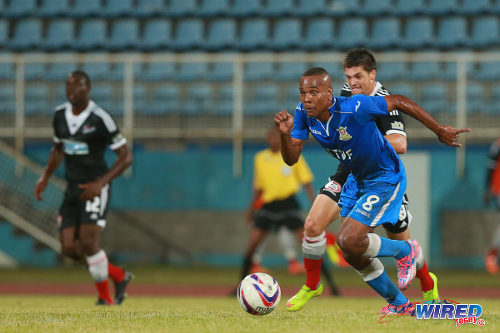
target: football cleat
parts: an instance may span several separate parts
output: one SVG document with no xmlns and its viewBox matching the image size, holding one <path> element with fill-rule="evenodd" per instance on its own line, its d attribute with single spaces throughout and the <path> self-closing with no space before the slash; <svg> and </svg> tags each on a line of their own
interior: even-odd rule
<svg viewBox="0 0 500 333">
<path fill-rule="evenodd" d="M 123 280 L 121 282 L 117 282 L 113 281 L 115 289 L 115 300 L 114 300 L 116 305 L 121 305 L 125 299 L 127 295 L 126 290 L 127 286 L 134 277 L 134 276 L 130 271 L 126 270 L 125 271 L 125 276 Z"/>
<path fill-rule="evenodd" d="M 410 246 L 410 253 L 406 256 L 398 260 L 397 259 L 398 281 L 398 285 L 399 289 L 404 290 L 408 288 L 414 279 L 416 274 L 416 259 L 420 253 L 421 249 L 417 241 L 413 239 L 407 241 Z"/>
<path fill-rule="evenodd" d="M 307 301 L 314 297 L 317 297 L 321 295 L 323 291 L 323 285 L 321 282 L 317 289 L 312 290 L 304 284 L 297 294 L 288 300 L 286 307 L 286 311 L 297 311 L 303 308 Z"/>
</svg>

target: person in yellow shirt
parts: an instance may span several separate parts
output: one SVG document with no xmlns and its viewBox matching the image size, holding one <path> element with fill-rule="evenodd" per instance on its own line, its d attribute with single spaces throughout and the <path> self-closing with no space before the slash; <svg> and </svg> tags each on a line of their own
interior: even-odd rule
<svg viewBox="0 0 500 333">
<path fill-rule="evenodd" d="M 299 241 L 302 241 L 304 221 L 304 215 L 297 200 L 296 195 L 303 185 L 309 198 L 313 202 L 315 195 L 312 184 L 314 178 L 307 163 L 303 157 L 299 159 L 298 163 L 291 167 L 283 161 L 280 150 L 281 143 L 279 131 L 274 126 L 268 131 L 267 139 L 269 148 L 263 150 L 257 153 L 254 158 L 254 175 L 253 194 L 247 212 L 246 218 L 251 227 L 249 244 L 246 250 L 242 270 L 242 278 L 249 274 L 252 263 L 252 258 L 257 248 L 262 242 L 269 231 L 278 231 L 282 225 L 295 233 Z M 295 265 L 299 264 L 295 258 L 290 258 L 289 264 Z"/>
</svg>

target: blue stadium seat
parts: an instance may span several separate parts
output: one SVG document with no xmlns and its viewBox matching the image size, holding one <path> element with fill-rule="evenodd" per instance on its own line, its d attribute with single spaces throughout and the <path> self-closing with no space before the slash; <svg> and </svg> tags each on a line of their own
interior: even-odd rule
<svg viewBox="0 0 500 333">
<path fill-rule="evenodd" d="M 157 115 L 165 115 L 171 113 L 178 113 L 180 108 L 179 95 L 180 97 L 178 85 L 160 85 L 162 86 L 155 87 L 153 91 L 153 98 L 150 102 L 150 105 L 147 111 L 148 114 Z"/>
<path fill-rule="evenodd" d="M 450 106 L 448 102 L 449 95 L 447 86 L 443 84 L 437 83 L 433 83 L 426 85 L 422 88 L 420 102 L 419 104 L 427 111 L 430 113 L 449 112 Z"/>
<path fill-rule="evenodd" d="M 176 29 L 175 36 L 171 43 L 172 48 L 179 51 L 185 51 L 193 49 L 198 49 L 202 47 L 203 41 L 203 21 L 196 19 L 186 19 L 179 22 Z"/>
<path fill-rule="evenodd" d="M 13 1 L 11 0 L 8 7 L 3 11 L 3 16 L 10 18 L 23 18 L 28 17 L 34 15 L 37 9 L 37 4 L 36 0 L 17 0 Z"/>
<path fill-rule="evenodd" d="M 166 49 L 169 45 L 171 38 L 171 21 L 166 19 L 150 19 L 145 22 L 144 30 L 142 40 L 138 42 L 138 46 L 141 50 L 146 51 L 152 51 Z"/>
<path fill-rule="evenodd" d="M 235 20 L 231 19 L 215 19 L 210 22 L 207 39 L 204 46 L 207 50 L 212 51 L 217 51 L 230 49 L 232 47 L 236 44 L 236 31 L 237 29 Z"/>
<path fill-rule="evenodd" d="M 336 17 L 344 17 L 353 14 L 357 13 L 362 6 L 359 0 L 333 0 L 330 5 L 325 9 L 325 14 L 330 15 Z"/>
<path fill-rule="evenodd" d="M 368 47 L 375 50 L 382 50 L 391 48 L 392 49 L 399 46 L 401 42 L 401 29 L 400 20 L 396 18 L 392 17 L 384 17 L 386 18 L 375 19 L 372 30 L 371 37 L 368 42 Z"/>
<path fill-rule="evenodd" d="M 274 114 L 279 110 L 281 106 L 278 101 L 279 93 L 279 89 L 277 85 L 269 83 L 270 84 L 261 84 L 254 88 L 253 93 L 251 99 L 249 103 L 245 103 L 246 108 L 244 110 L 244 115 L 254 115 L 258 116 L 265 115 L 270 115 Z"/>
<path fill-rule="evenodd" d="M 497 81 L 500 76 L 500 61 L 496 61 L 492 62 L 483 62 L 479 63 L 478 71 L 474 73 L 472 77 L 477 80 Z"/>
<path fill-rule="evenodd" d="M 243 21 L 241 29 L 240 41 L 238 45 L 238 48 L 244 51 L 258 51 L 265 48 L 269 47 L 270 42 L 269 37 L 269 21 L 264 19 L 256 18 L 258 19 L 250 19 Z"/>
<path fill-rule="evenodd" d="M 185 62 L 180 64 L 179 70 L 176 76 L 175 75 L 175 80 L 180 81 L 190 81 L 201 80 L 205 78 L 207 74 L 208 70 L 206 62 L 202 62 L 190 63 Z"/>
<path fill-rule="evenodd" d="M 15 111 L 15 89 L 13 84 L 8 84 L 10 85 L 0 85 L 0 114 L 7 113 L 14 113 Z"/>
<path fill-rule="evenodd" d="M 288 109 L 293 110 L 300 102 L 300 94 L 298 86 L 296 84 L 292 84 L 285 88 L 285 94 L 286 106 L 287 111 Z"/>
<path fill-rule="evenodd" d="M 132 15 L 142 18 L 149 18 L 160 15 L 164 12 L 165 8 L 165 0 L 138 0 L 136 7 Z"/>
<path fill-rule="evenodd" d="M 486 107 L 485 109 L 487 113 L 491 114 L 500 115 L 500 86 L 498 85 L 494 85 L 491 89 L 491 96 L 489 102 Z"/>
<path fill-rule="evenodd" d="M 48 89 L 47 85 L 38 85 L 38 84 L 34 86 L 32 85 L 27 85 L 25 90 L 24 107 L 24 111 L 26 115 L 30 115 L 48 113 L 52 111 L 52 107 L 48 102 Z"/>
<path fill-rule="evenodd" d="M 90 98 L 95 101 L 98 105 L 102 106 L 105 110 L 109 112 L 109 105 L 112 103 L 113 99 L 113 88 L 111 84 L 101 83 L 95 83 L 92 85 L 92 89 L 90 93 Z"/>
<path fill-rule="evenodd" d="M 276 73 L 274 76 L 275 80 L 292 81 L 298 82 L 301 76 L 307 69 L 306 63 L 300 63 L 296 62 L 290 63 L 284 62 L 278 64 L 278 68 Z"/>
<path fill-rule="evenodd" d="M 433 79 L 439 76 L 440 71 L 440 67 L 438 62 L 416 62 L 412 64 L 411 69 L 408 74 L 408 79 L 415 81 L 424 81 Z"/>
<path fill-rule="evenodd" d="M 468 47 L 479 49 L 488 48 L 500 45 L 500 28 L 499 21 L 497 16 L 481 16 L 483 17 L 478 17 L 473 21 L 471 37 L 468 39 L 467 44 Z"/>
<path fill-rule="evenodd" d="M 301 45 L 302 37 L 302 31 L 301 20 L 293 18 L 288 19 L 281 19 L 276 21 L 274 27 L 274 32 L 272 37 L 271 48 L 277 51 L 284 51 L 284 50 L 297 48 Z"/>
<path fill-rule="evenodd" d="M 215 81 L 232 81 L 234 76 L 234 64 L 230 62 L 218 62 L 213 65 L 213 69 L 208 73 L 207 78 L 208 80 Z"/>
<path fill-rule="evenodd" d="M 119 51 L 128 50 L 136 48 L 139 40 L 139 24 L 137 20 L 133 19 L 121 19 L 114 22 L 111 28 L 111 35 L 109 40 L 106 46 L 109 50 L 115 51 Z"/>
<path fill-rule="evenodd" d="M 9 33 L 8 21 L 0 19 L 0 48 L 4 48 L 7 44 Z"/>
<path fill-rule="evenodd" d="M 14 79 L 15 77 L 15 72 L 13 64 L 9 63 L 0 63 L 0 80 L 6 80 L 10 81 Z"/>
<path fill-rule="evenodd" d="M 232 114 L 233 110 L 233 89 L 234 89 L 232 85 L 225 85 L 220 87 L 215 95 L 215 103 L 212 108 L 209 109 L 209 113 L 213 115 L 220 116 L 227 116 Z"/>
<path fill-rule="evenodd" d="M 164 12 L 164 15 L 171 17 L 177 17 L 179 18 L 194 15 L 198 9 L 196 0 L 171 0 L 169 5 Z"/>
<path fill-rule="evenodd" d="M 442 16 L 453 14 L 458 12 L 459 8 L 458 1 L 456 0 L 429 0 L 429 2 L 424 11 L 424 14 Z"/>
<path fill-rule="evenodd" d="M 337 81 L 344 81 L 345 77 L 343 65 L 341 62 L 315 62 L 311 64 L 311 67 L 320 67 L 326 69 L 329 73 L 332 80 L 332 82 Z"/>
<path fill-rule="evenodd" d="M 46 72 L 45 67 L 46 67 L 44 63 L 26 63 L 24 67 L 24 74 L 25 78 L 27 81 L 44 79 L 45 77 Z"/>
<path fill-rule="evenodd" d="M 486 111 L 484 107 L 484 89 L 483 85 L 478 83 L 472 82 L 468 82 L 466 88 L 466 100 L 467 114 L 472 113 L 483 113 Z"/>
<path fill-rule="evenodd" d="M 146 66 L 144 71 L 137 74 L 137 79 L 144 81 L 161 81 L 174 79 L 176 72 L 175 63 L 151 63 Z"/>
<path fill-rule="evenodd" d="M 110 75 L 111 71 L 111 64 L 107 62 L 100 62 L 92 63 L 94 62 L 90 63 L 84 63 L 82 67 L 82 70 L 88 75 L 91 80 L 91 81 L 108 80 L 109 80 Z"/>
<path fill-rule="evenodd" d="M 396 95 L 402 95 L 414 100 L 415 96 L 415 91 L 414 93 L 413 85 L 405 83 L 401 83 L 403 84 L 397 84 L 393 86 L 391 86 L 390 90 L 388 87 L 384 87 L 388 89 L 391 94 Z"/>
<path fill-rule="evenodd" d="M 279 17 L 286 16 L 290 15 L 296 10 L 295 5 L 293 0 L 267 0 L 265 5 L 263 9 L 263 15 L 270 17 Z"/>
<path fill-rule="evenodd" d="M 298 8 L 297 8 L 293 11 L 295 11 L 294 15 L 297 16 L 303 16 L 312 17 L 316 16 L 323 15 L 328 7 L 327 8 L 326 0 L 299 0 Z"/>
<path fill-rule="evenodd" d="M 347 50 L 356 47 L 360 47 L 366 45 L 368 39 L 367 36 L 367 21 L 362 18 L 348 18 L 342 20 L 340 24 L 339 33 L 338 39 L 336 41 L 336 45 L 341 49 Z"/>
<path fill-rule="evenodd" d="M 404 39 L 402 42 L 403 47 L 412 50 L 428 47 L 432 45 L 434 37 L 433 32 L 433 23 L 431 18 L 427 17 L 412 17 L 407 20 L 406 25 Z"/>
<path fill-rule="evenodd" d="M 147 95 L 147 89 L 145 85 L 141 84 L 134 84 L 133 89 L 133 106 L 134 112 L 144 113 L 144 111 L 147 107 L 148 106 Z"/>
<path fill-rule="evenodd" d="M 309 50 L 319 50 L 324 49 L 335 46 L 335 27 L 332 19 L 328 18 L 318 18 L 316 19 L 312 19 L 308 24 L 306 28 L 306 34 L 304 39 L 302 43 L 303 48 Z"/>
<path fill-rule="evenodd" d="M 85 17 L 94 17 L 100 15 L 102 9 L 100 0 L 75 0 L 72 11 L 71 16 L 82 18 Z"/>
<path fill-rule="evenodd" d="M 49 17 L 47 18 L 65 16 L 69 13 L 70 9 L 69 0 L 43 0 L 37 14 L 42 17 Z"/>
<path fill-rule="evenodd" d="M 455 48 L 460 47 L 465 45 L 467 38 L 467 23 L 464 17 L 446 17 L 439 20 L 438 29 L 438 33 L 437 38 L 435 41 L 435 47 L 446 50 L 451 48 Z"/>
<path fill-rule="evenodd" d="M 393 10 L 393 5 L 392 0 L 379 0 L 375 1 L 366 1 L 364 2 L 364 6 L 360 7 L 359 13 L 364 16 L 381 16 L 391 14 Z"/>
<path fill-rule="evenodd" d="M 188 87 L 186 96 L 187 100 L 183 104 L 183 114 L 194 115 L 208 113 L 213 106 L 211 101 L 212 93 L 212 85 L 206 84 L 196 84 Z"/>
<path fill-rule="evenodd" d="M 118 18 L 131 15 L 135 10 L 133 6 L 133 0 L 105 0 L 105 4 L 101 12 L 101 16 L 109 18 Z"/>
<path fill-rule="evenodd" d="M 396 0 L 396 3 L 393 12 L 394 14 L 402 16 L 411 16 L 423 14 L 425 7 L 426 7 L 424 1 L 426 0 Z"/>
<path fill-rule="evenodd" d="M 61 84 L 63 84 L 67 77 L 69 73 L 70 73 L 74 71 L 79 67 L 75 64 L 73 63 L 54 63 L 49 65 L 46 74 L 46 79 L 50 81 L 61 81 Z"/>
<path fill-rule="evenodd" d="M 462 0 L 462 4 L 461 5 L 458 9 L 458 13 L 464 15 L 473 15 L 486 14 L 490 12 L 492 8 L 490 0 Z"/>
<path fill-rule="evenodd" d="M 229 11 L 229 15 L 235 17 L 246 18 L 252 16 L 258 15 L 262 10 L 262 5 L 261 0 L 234 0 L 234 3 L 232 7 Z"/>
<path fill-rule="evenodd" d="M 107 40 L 106 31 L 106 21 L 102 19 L 90 19 L 83 21 L 81 26 L 78 37 L 74 44 L 74 48 L 81 51 L 89 51 L 103 48 L 105 45 Z"/>
<path fill-rule="evenodd" d="M 229 4 L 229 0 L 201 0 L 201 6 L 199 6 L 196 15 L 203 17 L 212 17 L 214 18 L 224 16 L 229 12 L 230 5 Z"/>
<path fill-rule="evenodd" d="M 261 63 L 247 63 L 244 70 L 244 79 L 250 81 L 255 81 L 266 80 L 271 78 L 275 76 L 274 63 L 269 63 L 263 62 Z"/>
<path fill-rule="evenodd" d="M 71 19 L 57 19 L 49 22 L 48 27 L 46 38 L 42 41 L 41 45 L 42 49 L 49 51 L 53 51 L 60 50 L 69 49 L 73 46 L 75 35 L 75 21 Z"/>
<path fill-rule="evenodd" d="M 408 71 L 406 62 L 381 62 L 377 64 L 377 80 L 384 84 L 384 82 L 388 81 L 403 80 L 407 79 Z"/>
<path fill-rule="evenodd" d="M 32 19 L 19 20 L 16 25 L 14 29 L 14 34 L 8 45 L 10 49 L 17 51 L 29 51 L 38 48 L 41 42 L 42 38 L 42 22 L 38 19 L 30 18 Z"/>
</svg>

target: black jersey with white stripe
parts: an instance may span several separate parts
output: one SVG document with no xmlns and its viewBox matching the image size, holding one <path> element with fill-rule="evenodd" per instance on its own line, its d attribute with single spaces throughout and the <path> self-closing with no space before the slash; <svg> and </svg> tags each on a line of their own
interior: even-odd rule
<svg viewBox="0 0 500 333">
<path fill-rule="evenodd" d="M 402 114 L 397 110 L 393 110 L 386 116 L 381 116 L 376 118 L 375 121 L 378 128 L 382 133 L 383 135 L 387 135 L 395 133 L 400 134 L 406 136 L 405 127 L 405 123 Z M 391 94 L 385 89 L 377 80 L 375 87 L 370 96 L 386 96 Z M 352 92 L 348 83 L 345 83 L 341 91 L 341 96 L 345 96 L 348 97 L 352 96 Z"/>
<path fill-rule="evenodd" d="M 94 102 L 90 100 L 87 108 L 78 115 L 74 115 L 72 111 L 72 105 L 68 102 L 56 107 L 53 119 L 54 138 L 52 139 L 57 143 L 62 143 L 65 156 L 65 177 L 68 182 L 73 183 L 84 183 L 92 181 L 98 178 L 106 172 L 108 168 L 104 158 L 104 154 L 107 146 L 114 150 L 124 145 L 126 141 L 112 117 Z"/>
</svg>

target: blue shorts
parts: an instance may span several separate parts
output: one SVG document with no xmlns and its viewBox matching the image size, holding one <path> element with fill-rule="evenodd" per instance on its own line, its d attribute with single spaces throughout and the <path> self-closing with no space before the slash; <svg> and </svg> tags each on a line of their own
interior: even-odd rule
<svg viewBox="0 0 500 333">
<path fill-rule="evenodd" d="M 341 217 L 350 217 L 368 226 L 373 227 L 386 223 L 396 224 L 399 218 L 399 214 L 406 189 L 406 178 L 405 176 L 399 184 L 377 183 L 373 183 L 360 189 L 351 174 L 348 178 L 342 189 L 341 197 L 339 203 Z"/>
</svg>

